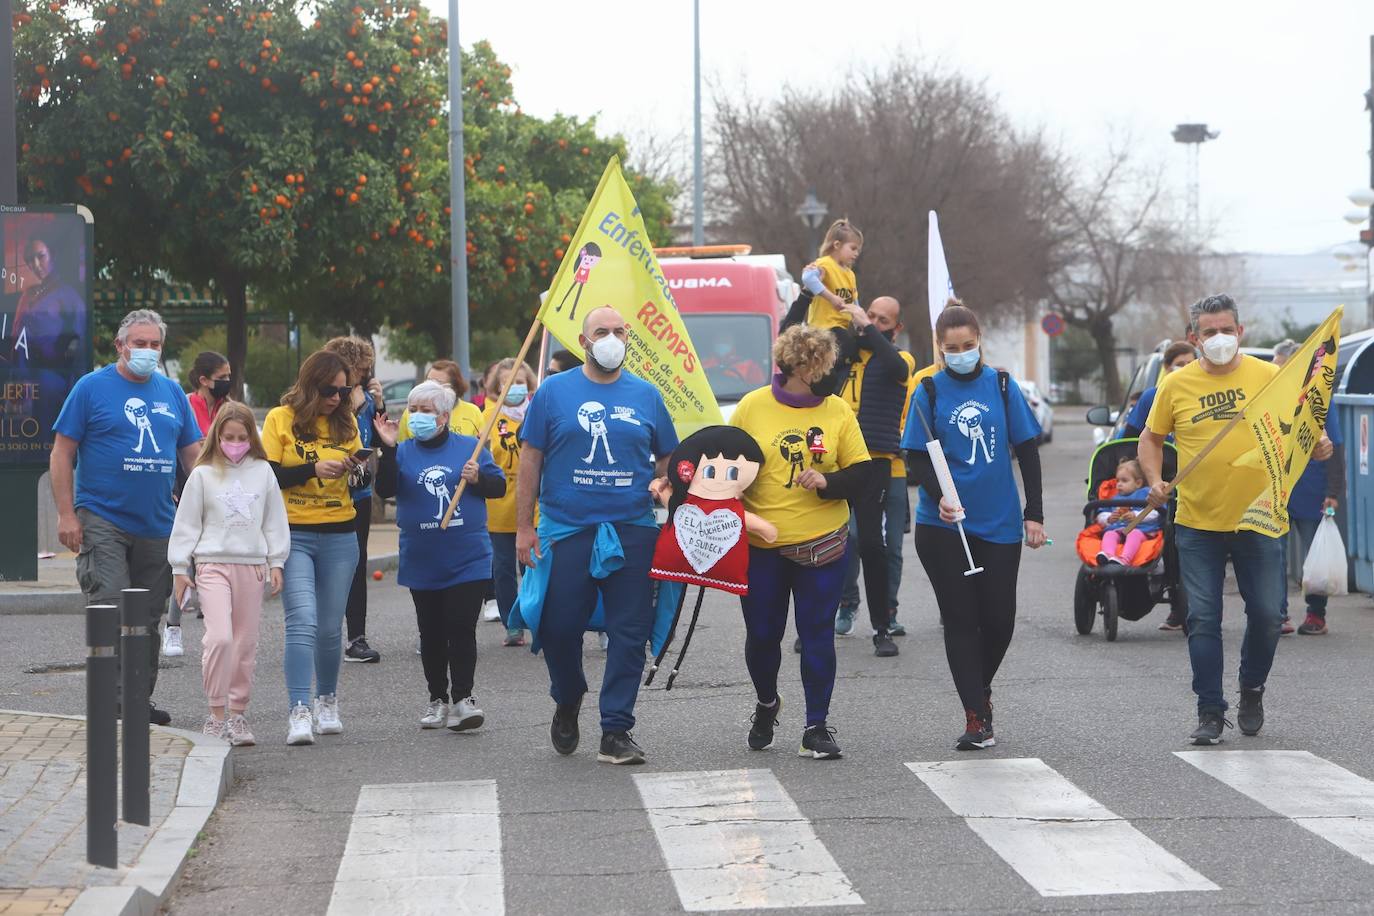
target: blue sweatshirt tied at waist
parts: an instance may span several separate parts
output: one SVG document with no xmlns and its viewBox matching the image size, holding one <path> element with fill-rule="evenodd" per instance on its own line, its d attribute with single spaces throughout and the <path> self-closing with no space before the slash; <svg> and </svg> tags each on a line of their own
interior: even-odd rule
<svg viewBox="0 0 1374 916">
<path fill-rule="evenodd" d="M 624 552 L 614 524 L 606 521 L 593 526 L 578 526 L 555 521 L 546 513 L 541 512 L 537 531 L 541 556 L 535 556 L 536 565 L 524 571 L 517 600 L 509 616 L 508 627 L 529 629 L 531 633 L 530 651 L 537 654 L 540 649 L 539 626 L 544 603 L 549 592 L 554 550 L 558 542 L 594 527 L 596 531 L 589 571 L 593 579 L 604 579 L 624 566 Z M 651 651 L 655 654 L 661 650 L 670 632 L 678 598 L 686 586 L 681 583 L 659 582 L 654 612 L 655 616 L 651 637 Z M 597 607 L 587 625 L 588 631 L 604 631 L 604 609 L 598 597 Z M 651 510 L 643 516 L 627 523 L 637 526 L 658 529 Z"/>
</svg>

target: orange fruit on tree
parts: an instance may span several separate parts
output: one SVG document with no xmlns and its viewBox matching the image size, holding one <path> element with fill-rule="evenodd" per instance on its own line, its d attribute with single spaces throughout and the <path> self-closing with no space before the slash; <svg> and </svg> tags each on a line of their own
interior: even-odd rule
<svg viewBox="0 0 1374 916">
<path fill-rule="evenodd" d="M 112 122 L 118 122 L 120 118 L 119 113 L 111 111 L 107 113 L 108 119 Z"/>
<path fill-rule="evenodd" d="M 154 79 L 154 84 L 159 88 L 163 88 L 166 84 L 166 78 L 161 75 L 157 75 Z"/>
<path fill-rule="evenodd" d="M 165 140 L 170 142 L 174 137 L 174 132 L 170 130 L 166 130 L 163 134 L 164 140 Z"/>
<path fill-rule="evenodd" d="M 529 214 L 533 214 L 535 210 L 535 207 L 533 203 L 526 203 L 524 206 L 524 211 L 527 215 Z"/>
<path fill-rule="evenodd" d="M 360 200 L 359 196 L 357 192 L 351 192 L 348 196 L 349 202 L 356 204 Z"/>
<path fill-rule="evenodd" d="M 207 62 L 208 67 L 212 70 L 216 70 L 220 67 L 220 63 L 217 59 L 212 57 Z"/>
</svg>

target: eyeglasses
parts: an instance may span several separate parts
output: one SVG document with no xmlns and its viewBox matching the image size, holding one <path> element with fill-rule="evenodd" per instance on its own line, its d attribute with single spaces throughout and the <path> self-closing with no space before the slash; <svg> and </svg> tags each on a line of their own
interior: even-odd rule
<svg viewBox="0 0 1374 916">
<path fill-rule="evenodd" d="M 321 397 L 327 399 L 336 396 L 342 398 L 348 395 L 352 390 L 352 386 L 321 386 L 318 390 Z"/>
</svg>

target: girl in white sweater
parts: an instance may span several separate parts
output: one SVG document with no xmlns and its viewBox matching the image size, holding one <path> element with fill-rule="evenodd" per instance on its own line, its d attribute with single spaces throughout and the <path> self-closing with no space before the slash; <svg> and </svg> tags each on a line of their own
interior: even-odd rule
<svg viewBox="0 0 1374 916">
<path fill-rule="evenodd" d="M 202 659 L 204 687 L 210 709 L 202 733 L 242 746 L 255 743 L 244 716 L 250 696 L 266 581 L 275 597 L 282 589 L 282 571 L 290 546 L 290 534 L 283 499 L 273 470 L 268 463 L 251 410 L 238 402 L 226 402 L 217 414 L 181 496 L 167 551 L 174 576 L 174 598 L 180 605 L 193 584 L 198 591 L 205 619 Z M 196 566 L 194 583 L 187 572 L 193 558 Z"/>
</svg>

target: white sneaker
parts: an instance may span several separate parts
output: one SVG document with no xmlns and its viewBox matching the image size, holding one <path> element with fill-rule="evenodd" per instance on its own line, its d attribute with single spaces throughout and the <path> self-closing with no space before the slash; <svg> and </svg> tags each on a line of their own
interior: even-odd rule
<svg viewBox="0 0 1374 916">
<path fill-rule="evenodd" d="M 202 729 L 202 736 L 223 740 L 227 738 L 226 733 L 227 722 L 222 719 L 216 719 L 212 716 L 206 715 Z"/>
<path fill-rule="evenodd" d="M 425 711 L 420 718 L 419 722 L 422 729 L 436 729 L 444 727 L 448 719 L 449 707 L 447 703 L 441 700 L 431 700 L 427 706 Z"/>
<path fill-rule="evenodd" d="M 224 734 L 233 746 L 255 746 L 255 739 L 249 728 L 245 718 L 242 714 L 234 714 L 228 718 Z"/>
<path fill-rule="evenodd" d="M 184 652 L 181 627 L 168 625 L 164 628 L 162 640 L 162 653 L 165 658 L 184 656 Z"/>
<path fill-rule="evenodd" d="M 447 729 L 454 731 L 459 731 L 475 729 L 481 726 L 484 721 L 484 715 L 481 709 L 477 707 L 475 697 L 468 697 L 458 701 L 452 708 L 447 719 Z"/>
<path fill-rule="evenodd" d="M 483 609 L 483 620 L 488 622 L 500 620 L 500 616 L 497 604 L 494 600 L 485 602 Z"/>
<path fill-rule="evenodd" d="M 335 735 L 343 733 L 343 726 L 339 714 L 338 700 L 335 694 L 319 696 L 315 702 L 315 715 L 318 733 L 322 735 Z"/>
<path fill-rule="evenodd" d="M 310 745 L 316 743 L 313 728 L 313 717 L 309 706 L 302 703 L 294 706 L 290 712 L 287 740 L 287 745 Z"/>
</svg>

